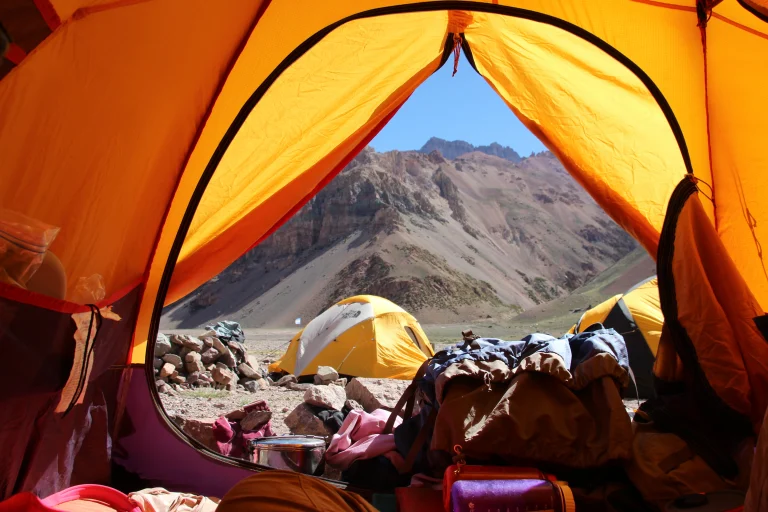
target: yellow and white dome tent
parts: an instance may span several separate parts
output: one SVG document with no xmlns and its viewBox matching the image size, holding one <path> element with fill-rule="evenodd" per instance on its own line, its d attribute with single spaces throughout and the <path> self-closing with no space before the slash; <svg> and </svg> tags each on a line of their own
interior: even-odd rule
<svg viewBox="0 0 768 512">
<path fill-rule="evenodd" d="M 426 335 L 415 318 L 405 310 L 388 300 L 377 296 L 363 295 L 345 299 L 332 306 L 314 319 L 292 339 L 284 356 L 269 367 L 272 372 L 284 371 L 298 376 L 315 374 L 319 366 L 331 366 L 341 374 L 362 377 L 405 379 L 412 379 L 420 366 L 434 351 Z"/>
<path fill-rule="evenodd" d="M 636 379 L 637 393 L 641 399 L 654 396 L 653 377 L 653 368 L 658 350 L 664 318 L 661 308 L 657 277 L 653 276 L 638 283 L 624 294 L 616 295 L 586 311 L 568 333 L 575 334 L 588 330 L 595 324 L 600 324 L 607 328 L 613 328 L 624 337 L 629 357 L 629 363 Z M 628 396 L 634 396 L 636 391 L 629 387 Z"/>
</svg>

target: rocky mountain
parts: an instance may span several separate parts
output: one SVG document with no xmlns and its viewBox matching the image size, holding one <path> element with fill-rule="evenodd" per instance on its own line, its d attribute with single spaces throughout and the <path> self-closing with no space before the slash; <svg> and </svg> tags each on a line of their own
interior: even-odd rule
<svg viewBox="0 0 768 512">
<path fill-rule="evenodd" d="M 523 310 L 566 295 L 633 250 L 637 244 L 603 212 L 575 182 L 552 154 L 545 152 L 515 161 L 475 149 L 449 160 L 438 151 L 377 152 L 367 147 L 325 188 L 278 231 L 192 295 L 166 309 L 161 328 L 192 328 L 223 318 L 239 321 L 245 327 L 286 327 L 300 317 L 304 324 L 324 309 L 343 298 L 357 294 L 374 294 L 389 298 L 413 313 L 424 323 L 466 322 L 483 318 L 507 318 Z"/>
<path fill-rule="evenodd" d="M 418 152 L 429 154 L 434 151 L 438 151 L 446 158 L 452 160 L 463 155 L 474 152 L 478 152 L 499 157 L 518 164 L 523 158 L 512 148 L 494 142 L 489 145 L 479 146 L 475 146 L 465 141 L 449 141 L 435 137 L 431 137 Z"/>
</svg>

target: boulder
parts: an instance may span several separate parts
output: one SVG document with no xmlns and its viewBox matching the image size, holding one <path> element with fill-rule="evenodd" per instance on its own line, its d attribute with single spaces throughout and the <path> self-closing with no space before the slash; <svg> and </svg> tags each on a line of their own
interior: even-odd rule
<svg viewBox="0 0 768 512">
<path fill-rule="evenodd" d="M 347 378 L 340 378 L 333 382 L 333 384 L 342 387 L 346 387 L 348 381 Z"/>
<path fill-rule="evenodd" d="M 195 372 L 190 372 L 187 376 L 187 384 L 192 385 L 198 383 L 199 380 L 200 382 L 201 374 L 199 371 L 193 371 Z"/>
<path fill-rule="evenodd" d="M 339 375 L 337 371 L 333 368 L 329 366 L 319 366 L 316 374 L 314 378 L 314 383 L 318 385 L 327 385 L 339 379 Z"/>
<path fill-rule="evenodd" d="M 332 385 L 314 385 L 305 391 L 304 398 L 305 403 L 315 406 L 327 409 L 341 410 L 346 400 L 346 394 L 343 387 Z"/>
<path fill-rule="evenodd" d="M 388 379 L 360 378 L 358 377 L 351 380 L 347 385 L 345 389 L 347 398 L 354 400 L 363 406 L 364 410 L 370 413 L 377 409 L 392 410 L 411 381 Z"/>
<path fill-rule="evenodd" d="M 241 343 L 236 341 L 228 341 L 227 346 L 241 359 L 245 359 L 247 354 L 247 350 L 245 346 Z"/>
<path fill-rule="evenodd" d="M 185 367 L 188 373 L 198 372 L 202 372 L 205 368 L 201 360 L 201 354 L 196 352 L 191 352 L 185 356 Z"/>
<path fill-rule="evenodd" d="M 163 359 L 156 357 L 153 360 L 153 368 L 156 369 L 161 369 L 164 364 L 164 363 Z"/>
<path fill-rule="evenodd" d="M 169 378 L 169 380 L 177 384 L 181 384 L 186 383 L 186 377 L 183 376 L 178 373 L 178 371 L 175 371 Z"/>
<path fill-rule="evenodd" d="M 271 420 L 272 412 L 268 411 L 253 411 L 249 413 L 240 421 L 240 425 L 243 430 L 257 430 Z"/>
<path fill-rule="evenodd" d="M 345 401 L 344 407 L 350 410 L 364 410 L 363 406 L 354 400 L 349 399 Z"/>
<path fill-rule="evenodd" d="M 211 336 L 210 339 L 211 339 L 213 348 L 215 348 L 219 353 L 223 353 L 228 350 L 228 348 L 225 343 L 221 341 L 218 337 L 214 336 Z"/>
<path fill-rule="evenodd" d="M 284 419 L 284 423 L 290 430 L 292 434 L 301 435 L 312 435 L 328 437 L 333 435 L 333 432 L 325 426 L 323 421 L 318 418 L 307 404 L 301 403 Z"/>
<path fill-rule="evenodd" d="M 277 382 L 277 386 L 285 386 L 290 383 L 298 383 L 297 378 L 293 375 L 291 373 L 280 378 Z"/>
<path fill-rule="evenodd" d="M 158 333 L 154 349 L 154 357 L 161 357 L 171 351 L 172 347 L 172 343 L 166 335 L 162 333 Z"/>
<path fill-rule="evenodd" d="M 261 373 L 257 371 L 247 363 L 240 363 L 237 367 L 241 376 L 251 379 L 261 379 L 262 377 Z"/>
<path fill-rule="evenodd" d="M 212 347 L 213 345 L 213 341 L 211 337 L 205 336 L 204 337 L 200 337 L 200 340 L 203 342 L 204 346 L 204 350 Z"/>
<path fill-rule="evenodd" d="M 225 350 L 220 352 L 221 354 L 216 362 L 220 362 L 224 364 L 229 368 L 235 368 L 237 364 L 236 359 L 232 353 L 227 347 Z"/>
<path fill-rule="evenodd" d="M 202 352 L 201 357 L 203 364 L 208 365 L 215 363 L 219 357 L 221 353 L 213 347 L 210 347 Z"/>
<path fill-rule="evenodd" d="M 245 409 L 241 407 L 230 412 L 225 414 L 224 416 L 227 420 L 232 421 L 238 421 L 243 419 L 246 415 Z"/>
<path fill-rule="evenodd" d="M 214 382 L 225 386 L 234 383 L 236 385 L 235 377 L 234 373 L 226 369 L 215 367 L 211 373 Z"/>
<path fill-rule="evenodd" d="M 159 374 L 161 378 L 164 377 L 168 377 L 173 374 L 176 370 L 175 366 L 173 364 L 169 363 L 164 363 L 161 369 Z"/>
<path fill-rule="evenodd" d="M 167 385 L 165 381 L 161 380 L 156 380 L 156 382 L 155 382 L 158 393 L 164 393 L 166 390 Z"/>
<path fill-rule="evenodd" d="M 188 435 L 201 443 L 216 453 L 219 452 L 213 432 L 213 425 L 217 418 L 189 419 L 176 415 L 173 420 L 180 428 L 184 432 Z"/>
<path fill-rule="evenodd" d="M 256 392 L 260 390 L 260 388 L 257 381 L 255 380 L 250 379 L 243 382 L 244 389 L 252 393 Z"/>
<path fill-rule="evenodd" d="M 203 350 L 204 345 L 202 341 L 197 338 L 191 336 L 175 334 L 170 336 L 171 342 L 182 347 L 186 347 L 194 351 L 199 352 Z"/>
<path fill-rule="evenodd" d="M 246 362 L 253 368 L 261 372 L 260 367 L 261 369 L 261 362 L 257 356 L 253 354 L 246 354 L 245 361 Z M 264 377 L 267 375 L 261 375 Z"/>
<path fill-rule="evenodd" d="M 184 361 L 186 357 L 192 350 L 187 347 L 182 347 L 178 354 L 180 358 Z"/>
<path fill-rule="evenodd" d="M 169 354 L 164 355 L 162 359 L 167 363 L 174 365 L 175 369 L 179 370 L 183 368 L 182 358 L 178 355 L 169 353 Z"/>
</svg>

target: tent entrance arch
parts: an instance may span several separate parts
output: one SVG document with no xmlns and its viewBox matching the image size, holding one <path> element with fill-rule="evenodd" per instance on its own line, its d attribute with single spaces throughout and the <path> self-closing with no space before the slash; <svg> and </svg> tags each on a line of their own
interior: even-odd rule
<svg viewBox="0 0 768 512">
<path fill-rule="evenodd" d="M 149 340 L 155 340 L 165 295 L 172 287 L 177 258 L 182 254 L 199 206 L 204 203 L 208 187 L 215 184 L 217 170 L 236 140 L 239 132 L 246 126 L 255 110 L 267 97 L 272 87 L 279 87 L 281 77 L 319 45 L 345 25 L 397 14 L 417 13 L 443 13 L 450 23 L 450 13 L 444 12 L 443 2 L 399 7 L 395 9 L 369 11 L 337 23 L 309 39 L 301 45 L 260 85 L 243 106 L 209 163 L 196 187 L 184 214 L 181 226 L 173 242 L 171 256 L 164 269 L 155 306 Z M 656 109 L 656 121 L 664 123 L 653 128 L 665 128 L 669 147 L 674 148 L 677 159 L 672 167 L 682 176 L 692 171 L 692 165 L 681 129 L 669 105 L 657 87 L 643 71 L 625 56 L 588 32 L 561 20 L 532 11 L 484 4 L 470 4 L 481 13 L 491 16 L 503 16 L 523 20 L 520 22 L 547 26 L 546 30 L 562 31 L 570 38 L 578 39 L 594 47 L 611 65 L 620 66 L 627 73 L 618 78 L 631 81 L 632 94 L 638 94 Z M 391 110 L 381 115 L 349 150 L 333 164 L 322 170 L 324 174 L 308 190 L 294 196 L 294 204 L 269 226 L 265 226 L 257 243 L 276 229 L 340 171 L 344 166 L 386 123 L 408 97 L 409 91 L 400 101 L 388 106 Z M 448 59 L 454 32 L 443 27 L 439 40 L 433 41 L 432 48 L 436 59 L 435 66 L 443 66 Z M 461 32 L 464 51 L 469 50 L 475 68 L 488 63 L 488 56 L 476 55 L 472 42 L 473 36 Z M 155 402 L 159 407 L 160 401 L 153 390 L 151 370 L 147 365 L 147 375 Z M 569 159 L 571 169 L 582 169 L 573 159 Z M 467 8 L 465 3 L 448 2 L 451 6 Z M 233 464 L 254 467 L 248 463 L 232 460 Z M 246 251 L 256 243 L 250 242 L 242 251 Z M 558 149 L 551 140 L 546 139 L 554 150 Z M 537 134 L 542 136 L 543 132 L 534 124 Z M 418 78 L 423 80 L 428 74 L 422 73 Z M 147 353 L 153 352 L 150 342 Z M 437 69 L 429 69 L 429 74 Z"/>
<path fill-rule="evenodd" d="M 558 18 L 534 11 L 511 7 L 471 2 L 430 2 L 371 10 L 354 15 L 330 25 L 299 45 L 257 88 L 242 107 L 212 156 L 195 188 L 182 218 L 159 282 L 158 297 L 152 313 L 148 339 L 153 339 L 164 303 L 178 299 L 206 280 L 198 276 L 188 281 L 173 273 L 194 267 L 195 253 L 185 259 L 185 246 L 190 246 L 190 228 L 201 204 L 205 202 L 206 189 L 215 181 L 216 170 L 225 158 L 241 128 L 247 125 L 254 110 L 286 71 L 299 61 L 336 30 L 356 22 L 396 15 L 415 13 L 447 13 L 449 23 L 458 23 L 450 19 L 451 9 L 513 19 L 546 26 L 554 31 L 561 31 L 594 47 L 609 61 L 624 68 L 634 79 L 633 87 L 642 89 L 658 111 L 658 118 L 664 120 L 663 126 L 656 125 L 653 129 L 665 129 L 679 161 L 669 163 L 665 170 L 676 169 L 680 177 L 693 172 L 692 162 L 680 126 L 663 94 L 644 71 L 612 46 L 584 29 Z M 384 125 L 406 99 L 407 95 L 399 102 L 389 105 L 390 111 L 375 123 L 366 127 L 368 133 L 331 166 L 313 171 L 323 175 L 313 186 L 291 199 L 292 206 L 281 216 L 270 221 L 261 229 L 258 239 L 227 255 L 227 261 L 217 263 L 220 270 L 274 231 L 336 175 L 344 166 Z M 667 196 L 665 191 L 656 212 L 659 222 L 657 226 L 648 226 L 646 222 L 637 222 L 640 226 L 632 225 L 638 218 L 627 218 L 608 208 L 608 213 L 643 243 L 657 236 Z M 535 123 L 521 115 L 505 96 L 501 95 L 530 129 L 561 157 L 564 152 Z M 577 172 L 576 179 L 594 194 L 594 183 L 585 183 L 578 173 L 584 173 L 584 163 L 571 158 L 561 158 L 569 170 Z M 449 47 L 454 33 L 449 26 L 438 46 L 441 50 L 440 67 L 446 62 Z M 470 35 L 462 32 L 462 45 L 476 61 Z M 596 200 L 605 208 L 605 195 L 597 194 Z M 654 254 L 655 245 L 652 241 L 644 245 Z M 136 337 L 138 349 L 141 345 L 141 337 Z M 633 208 L 619 200 L 622 207 Z M 142 360 L 141 355 L 133 360 Z M 215 233 L 208 238 L 216 238 Z"/>
</svg>

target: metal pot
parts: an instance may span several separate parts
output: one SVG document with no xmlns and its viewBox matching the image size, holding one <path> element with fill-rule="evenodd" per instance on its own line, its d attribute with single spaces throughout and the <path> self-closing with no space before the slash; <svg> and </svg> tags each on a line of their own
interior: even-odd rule
<svg viewBox="0 0 768 512">
<path fill-rule="evenodd" d="M 268 466 L 277 469 L 289 470 L 311 475 L 320 475 L 324 470 L 324 455 L 326 450 L 325 439 L 317 436 L 276 436 L 255 439 L 250 442 L 251 461 L 255 463 Z"/>
</svg>

